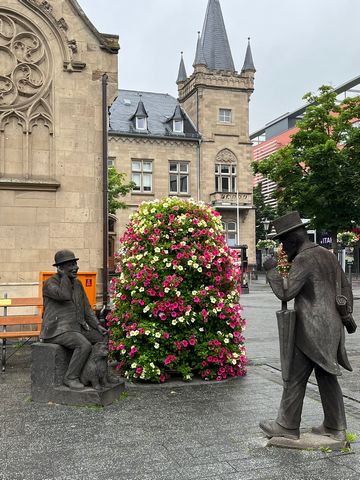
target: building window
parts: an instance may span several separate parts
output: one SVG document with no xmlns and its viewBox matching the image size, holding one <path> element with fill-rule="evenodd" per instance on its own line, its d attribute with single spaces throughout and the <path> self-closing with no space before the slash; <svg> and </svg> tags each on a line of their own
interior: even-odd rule
<svg viewBox="0 0 360 480">
<path fill-rule="evenodd" d="M 237 245 L 237 229 L 236 222 L 232 221 L 227 222 L 227 223 L 223 222 L 223 232 L 227 243 L 229 247 L 233 247 Z"/>
<path fill-rule="evenodd" d="M 116 157 L 113 157 L 109 156 L 108 159 L 108 167 L 114 167 L 115 165 L 115 163 Z"/>
<path fill-rule="evenodd" d="M 169 166 L 169 190 L 170 194 L 189 194 L 189 164 L 186 162 L 182 162 L 170 161 Z"/>
<path fill-rule="evenodd" d="M 148 193 L 152 193 L 152 161 L 146 160 L 132 160 L 132 181 L 136 184 L 133 188 L 133 192 Z"/>
<path fill-rule="evenodd" d="M 230 164 L 215 164 L 215 192 L 236 192 L 236 165 Z"/>
<path fill-rule="evenodd" d="M 147 128 L 147 121 L 146 117 L 136 117 L 136 129 L 139 130 L 146 130 Z"/>
<path fill-rule="evenodd" d="M 232 113 L 231 109 L 226 109 L 220 108 L 219 111 L 219 122 L 224 123 L 231 123 L 232 121 Z"/>
<path fill-rule="evenodd" d="M 183 120 L 173 120 L 173 132 L 178 133 L 183 133 Z"/>
</svg>

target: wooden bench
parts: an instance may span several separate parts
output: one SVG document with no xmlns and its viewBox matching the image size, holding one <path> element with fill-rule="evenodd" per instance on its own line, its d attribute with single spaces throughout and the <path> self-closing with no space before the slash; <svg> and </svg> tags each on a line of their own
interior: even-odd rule
<svg viewBox="0 0 360 480">
<path fill-rule="evenodd" d="M 0 299 L 0 306 L 3 310 L 3 312 L 0 316 L 0 339 L 2 339 L 2 349 L 1 360 L 2 372 L 4 372 L 6 367 L 6 343 L 7 339 L 26 339 L 21 343 L 21 347 L 28 342 L 31 338 L 38 337 L 41 331 L 42 320 L 40 310 L 43 304 L 42 298 L 6 298 L 6 293 L 4 298 Z M 14 315 L 9 315 L 9 309 L 14 307 L 36 307 L 37 313 L 32 314 Z M 11 326 L 9 332 L 6 328 Z M 15 352 L 8 357 L 9 359 Z"/>
</svg>

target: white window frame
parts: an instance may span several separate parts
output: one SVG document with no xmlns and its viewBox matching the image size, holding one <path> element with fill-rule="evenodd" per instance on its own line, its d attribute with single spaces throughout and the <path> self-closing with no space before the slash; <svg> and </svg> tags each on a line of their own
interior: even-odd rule
<svg viewBox="0 0 360 480">
<path fill-rule="evenodd" d="M 227 108 L 219 108 L 218 121 L 221 123 L 232 123 L 232 110 Z"/>
<path fill-rule="evenodd" d="M 169 195 L 189 195 L 190 187 L 189 162 L 185 161 L 181 161 L 171 160 L 169 163 Z M 187 191 L 181 191 L 181 178 L 186 176 L 187 180 Z M 176 176 L 176 191 L 171 189 L 171 176 Z M 177 169 L 171 169 L 175 165 Z"/>
<path fill-rule="evenodd" d="M 236 192 L 237 178 L 237 168 L 236 164 L 232 163 L 215 163 L 215 191 L 220 192 L 229 193 Z M 223 178 L 229 178 L 229 189 L 227 190 L 223 189 Z M 228 167 L 229 171 L 228 173 L 221 171 L 227 167 Z"/>
<path fill-rule="evenodd" d="M 184 131 L 184 124 L 183 120 L 175 120 L 174 118 L 173 123 L 173 132 L 176 133 L 183 133 Z"/>
<path fill-rule="evenodd" d="M 223 228 L 223 232 L 226 242 L 229 247 L 233 247 L 237 245 L 238 244 L 237 233 L 237 224 L 235 220 L 229 220 L 225 222 L 224 221 L 222 222 Z M 233 238 L 234 239 L 230 241 L 229 236 L 230 233 Z M 229 228 L 230 224 L 234 226 L 234 228 Z"/>
<path fill-rule="evenodd" d="M 132 177 L 132 181 L 134 181 L 134 175 L 138 175 L 140 180 L 140 185 L 137 185 L 139 189 L 133 188 L 132 193 L 147 194 L 151 194 L 153 191 L 153 161 L 148 159 L 132 159 L 131 167 Z M 148 186 L 146 185 L 144 179 L 148 177 L 150 180 L 150 189 L 147 189 Z M 145 168 L 143 167 L 148 164 L 150 165 L 150 169 Z M 136 168 L 135 165 L 136 163 L 140 164 L 139 168 Z"/>
<path fill-rule="evenodd" d="M 136 121 L 136 130 L 140 130 L 142 131 L 147 130 L 147 118 L 142 116 L 137 116 L 135 117 Z M 143 125 L 138 122 L 143 121 L 144 123 Z"/>
</svg>

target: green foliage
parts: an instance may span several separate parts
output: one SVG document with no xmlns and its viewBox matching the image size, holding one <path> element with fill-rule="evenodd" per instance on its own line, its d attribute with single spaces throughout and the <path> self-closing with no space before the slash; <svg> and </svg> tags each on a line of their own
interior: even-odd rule
<svg viewBox="0 0 360 480">
<path fill-rule="evenodd" d="M 261 184 L 258 184 L 253 191 L 253 199 L 254 205 L 256 209 L 255 213 L 256 223 L 256 241 L 257 241 L 266 237 L 266 233 L 264 228 L 263 219 L 273 220 L 276 216 L 276 211 L 271 207 L 265 204 L 263 195 L 261 189 Z"/>
<path fill-rule="evenodd" d="M 260 250 L 267 249 L 274 249 L 276 245 L 276 243 L 274 240 L 268 239 L 261 239 L 257 242 L 256 247 L 256 248 Z"/>
<path fill-rule="evenodd" d="M 357 434 L 351 432 L 347 432 L 346 435 L 346 440 L 351 443 L 352 443 L 356 441 L 358 437 Z"/>
<path fill-rule="evenodd" d="M 119 196 L 124 196 L 132 190 L 134 186 L 134 182 L 124 183 L 125 179 L 125 174 L 117 171 L 115 167 L 111 166 L 108 169 L 108 197 L 109 213 L 114 214 L 116 213 L 116 210 L 126 208 L 126 203 L 119 200 Z"/>
<path fill-rule="evenodd" d="M 253 162 L 254 173 L 259 173 L 277 183 L 277 189 L 274 195 L 278 202 L 279 213 L 298 210 L 303 217 L 312 219 L 313 228 L 330 232 L 335 242 L 337 231 L 348 229 L 352 221 L 360 223 L 360 163 L 360 129 L 353 125 L 353 119 L 360 119 L 360 97 L 346 99 L 341 103 L 337 102 L 336 95 L 329 86 L 321 86 L 317 95 L 309 93 L 303 97 L 309 104 L 302 119 L 297 122 L 298 131 L 292 136 L 292 142 L 261 162 Z"/>
<path fill-rule="evenodd" d="M 359 239 L 358 235 L 356 233 L 349 231 L 345 231 L 347 232 L 341 232 L 337 234 L 337 242 L 341 244 L 346 247 L 351 247 L 355 246 Z"/>
</svg>

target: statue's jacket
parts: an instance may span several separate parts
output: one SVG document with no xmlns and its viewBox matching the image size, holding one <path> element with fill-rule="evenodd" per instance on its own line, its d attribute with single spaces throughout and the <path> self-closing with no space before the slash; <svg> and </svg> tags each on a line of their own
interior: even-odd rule
<svg viewBox="0 0 360 480">
<path fill-rule="evenodd" d="M 351 287 L 334 254 L 326 249 L 315 244 L 308 244 L 301 249 L 291 264 L 287 285 L 285 290 L 283 279 L 275 267 L 268 270 L 267 275 L 271 288 L 277 297 L 285 302 L 295 298 L 294 307 L 296 314 L 295 343 L 299 349 L 315 363 L 331 374 L 341 375 L 340 365 L 348 370 L 352 371 L 345 349 L 345 333 L 341 318 L 337 310 L 335 299 L 336 295 L 336 281 L 339 269 L 341 270 L 341 293 L 348 298 L 348 301 L 352 308 L 353 300 Z"/>
<path fill-rule="evenodd" d="M 44 283 L 43 292 L 44 311 L 43 312 L 43 323 L 40 338 L 45 339 L 49 339 L 66 332 L 81 332 L 81 327 L 87 329 L 89 325 L 97 330 L 98 325 L 98 321 L 94 313 L 91 308 L 84 289 L 81 283 L 77 278 L 72 282 L 66 275 L 62 276 L 55 274 Z"/>
</svg>

